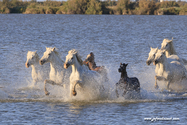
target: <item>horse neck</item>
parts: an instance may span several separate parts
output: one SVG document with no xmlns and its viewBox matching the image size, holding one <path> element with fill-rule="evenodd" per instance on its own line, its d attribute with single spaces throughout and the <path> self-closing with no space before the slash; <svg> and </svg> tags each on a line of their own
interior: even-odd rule
<svg viewBox="0 0 187 125">
<path fill-rule="evenodd" d="M 88 63 L 89 67 L 91 70 L 96 68 L 96 65 L 94 61 L 92 62 L 90 62 Z"/>
<path fill-rule="evenodd" d="M 82 67 L 80 63 L 79 63 L 77 59 L 76 59 L 74 64 L 72 66 L 72 73 L 80 72 L 80 70 L 78 70 Z"/>
<path fill-rule="evenodd" d="M 32 75 L 37 75 L 40 70 L 39 68 L 39 64 L 33 64 L 35 65 L 31 65 L 32 71 Z"/>
<path fill-rule="evenodd" d="M 164 63 L 159 63 L 159 69 L 163 69 L 161 70 L 165 71 L 169 68 L 170 64 L 168 61 L 166 57 L 165 58 L 163 62 Z"/>
<path fill-rule="evenodd" d="M 121 73 L 121 78 L 123 79 L 127 79 L 128 77 L 127 72 L 125 71 Z"/>
<path fill-rule="evenodd" d="M 52 70 L 53 68 L 55 71 L 59 69 L 65 69 L 63 67 L 63 63 L 59 56 L 58 57 L 55 53 L 54 59 L 53 57 L 54 60 L 50 62 L 50 66 Z"/>
<path fill-rule="evenodd" d="M 32 65 L 31 64 L 32 71 L 32 75 L 33 73 L 36 74 L 40 71 L 39 58 L 37 58 L 35 63 Z"/>
<path fill-rule="evenodd" d="M 165 56 L 168 58 L 171 54 L 169 51 L 165 51 Z"/>
<path fill-rule="evenodd" d="M 174 48 L 173 42 L 170 42 L 170 49 L 169 54 L 172 55 L 177 55 L 177 54 Z"/>
</svg>

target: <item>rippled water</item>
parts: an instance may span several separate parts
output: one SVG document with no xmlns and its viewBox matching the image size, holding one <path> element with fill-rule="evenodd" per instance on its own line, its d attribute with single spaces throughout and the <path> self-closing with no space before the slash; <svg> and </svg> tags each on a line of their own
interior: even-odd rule
<svg viewBox="0 0 187 125">
<path fill-rule="evenodd" d="M 159 124 L 184 124 L 187 120 L 187 102 L 186 93 L 170 93 L 166 91 L 158 90 L 154 90 L 154 65 L 147 66 L 145 62 L 150 51 L 149 46 L 160 48 L 161 43 L 164 38 L 174 38 L 174 43 L 177 51 L 180 56 L 187 59 L 187 16 L 149 16 L 95 15 L 28 15 L 16 14 L 2 15 L 1 13 L 0 18 L 0 96 L 0 124 L 6 124 L 10 123 L 17 124 L 23 123 L 24 124 L 149 124 L 153 122 L 145 121 L 144 118 L 149 118 L 162 117 L 169 118 L 171 117 L 180 119 L 180 121 L 155 121 Z M 51 87 L 51 96 L 45 96 L 43 89 L 43 83 L 38 84 L 35 88 L 30 87 L 32 83 L 31 72 L 31 68 L 25 68 L 26 56 L 28 50 L 32 51 L 36 50 L 41 57 L 46 47 L 57 47 L 63 61 L 69 50 L 76 48 L 84 60 L 90 51 L 94 52 L 97 65 L 104 65 L 107 69 L 109 78 L 109 82 L 106 86 L 110 89 L 107 98 L 96 100 L 80 100 L 75 97 L 69 100 L 68 94 L 63 91 L 61 87 Z M 120 79 L 120 74 L 117 72 L 120 62 L 129 63 L 127 70 L 129 76 L 136 76 L 139 80 L 141 84 L 141 98 L 135 99 L 125 98 L 121 97 L 117 99 L 115 96 L 115 83 Z M 164 88 L 161 82 L 159 88 Z"/>
</svg>

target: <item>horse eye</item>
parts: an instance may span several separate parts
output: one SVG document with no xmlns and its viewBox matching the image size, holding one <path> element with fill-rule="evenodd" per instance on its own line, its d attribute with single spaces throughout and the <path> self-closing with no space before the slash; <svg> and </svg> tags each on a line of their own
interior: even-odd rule
<svg viewBox="0 0 187 125">
<path fill-rule="evenodd" d="M 70 58 L 73 59 L 73 58 L 74 57 Z"/>
<path fill-rule="evenodd" d="M 52 54 L 47 54 L 50 56 Z"/>
</svg>

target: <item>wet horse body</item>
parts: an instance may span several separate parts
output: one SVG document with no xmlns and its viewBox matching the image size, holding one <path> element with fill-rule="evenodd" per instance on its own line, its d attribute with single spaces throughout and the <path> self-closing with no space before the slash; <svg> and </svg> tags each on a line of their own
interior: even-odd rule
<svg viewBox="0 0 187 125">
<path fill-rule="evenodd" d="M 176 82 L 179 83 L 181 83 L 183 79 L 186 79 L 187 77 L 187 71 L 183 64 L 180 62 L 176 60 L 170 61 L 168 59 L 165 54 L 165 51 L 161 50 L 157 50 L 159 51 L 157 52 L 155 58 L 153 62 L 154 65 L 159 64 L 160 66 L 160 67 L 155 77 L 155 85 L 157 85 L 157 80 L 163 80 L 167 82 L 167 89 L 169 90 L 173 90 L 169 88 L 170 84 L 172 83 L 172 84 Z"/>
<path fill-rule="evenodd" d="M 47 89 L 46 86 L 47 83 L 52 85 L 56 85 L 60 86 L 65 87 L 65 83 L 69 82 L 68 81 L 68 77 L 67 79 L 65 76 L 69 77 L 70 73 L 70 71 L 69 70 L 65 70 L 63 66 L 64 65 L 64 61 L 60 59 L 58 52 L 57 52 L 55 47 L 53 48 L 47 48 L 46 46 L 46 52 L 44 52 L 43 56 L 40 60 L 40 65 L 42 65 L 49 62 L 50 64 L 50 68 L 49 79 L 46 79 L 44 82 L 44 90 L 46 95 L 49 95 L 50 94 Z"/>
<path fill-rule="evenodd" d="M 96 91 L 102 87 L 102 85 L 100 83 L 100 75 L 99 73 L 95 71 L 89 70 L 87 66 L 83 65 L 83 62 L 78 52 L 74 49 L 73 49 L 69 51 L 67 57 L 66 55 L 66 60 L 64 64 L 64 68 L 66 69 L 71 66 L 72 68 L 72 72 L 69 78 L 70 82 L 70 97 L 78 95 L 77 94 L 77 90 L 75 89 L 79 88 L 80 91 L 84 92 L 87 87 L 90 86 L 92 89 L 92 91 L 89 90 L 89 93 L 93 91 Z"/>
<path fill-rule="evenodd" d="M 119 67 L 118 71 L 121 72 L 121 77 L 118 83 L 116 83 L 116 93 L 117 97 L 119 97 L 118 90 L 119 89 L 124 91 L 122 95 L 123 96 L 129 91 L 135 91 L 139 93 L 140 91 L 140 84 L 138 78 L 134 77 L 129 78 L 126 71 L 126 68 L 128 64 L 123 63 L 125 64 L 120 64 L 120 69 Z"/>
</svg>

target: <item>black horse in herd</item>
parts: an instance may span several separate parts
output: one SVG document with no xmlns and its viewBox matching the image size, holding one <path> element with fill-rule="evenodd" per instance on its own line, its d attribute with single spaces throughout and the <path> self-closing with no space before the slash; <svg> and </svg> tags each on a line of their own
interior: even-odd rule
<svg viewBox="0 0 187 125">
<path fill-rule="evenodd" d="M 128 64 L 122 63 L 124 64 L 120 63 L 120 68 L 117 70 L 121 73 L 121 77 L 118 83 L 116 83 L 116 94 L 118 98 L 119 96 L 118 89 L 122 90 L 123 91 L 124 91 L 122 95 L 123 96 L 129 91 L 135 91 L 139 93 L 140 91 L 140 85 L 139 80 L 135 77 L 133 77 L 129 78 L 127 74 L 126 68 Z"/>
</svg>

